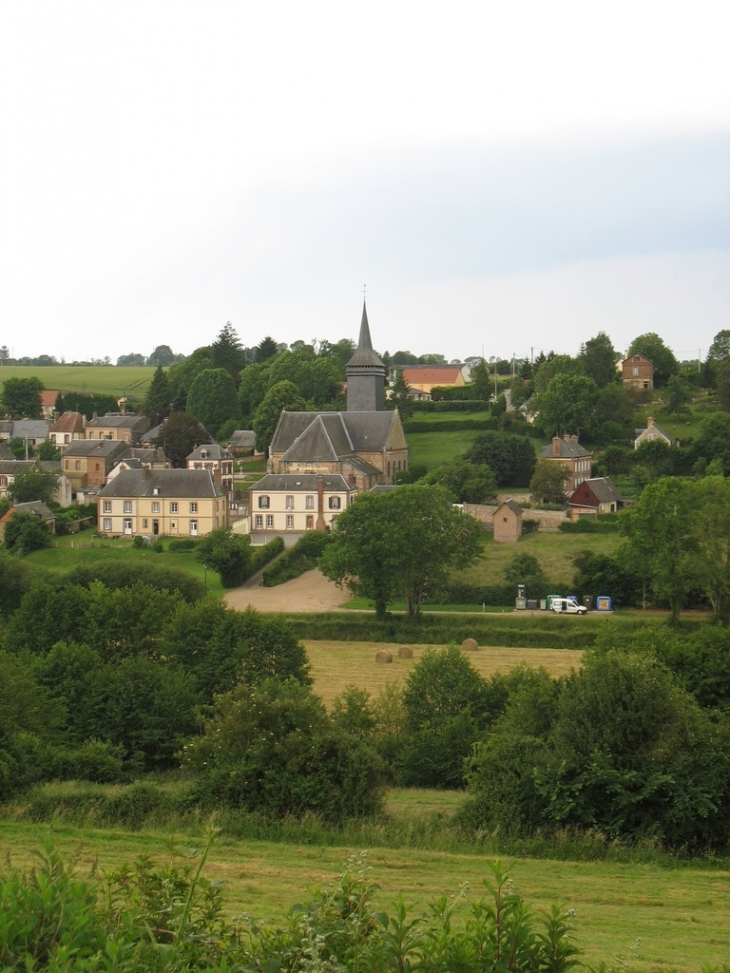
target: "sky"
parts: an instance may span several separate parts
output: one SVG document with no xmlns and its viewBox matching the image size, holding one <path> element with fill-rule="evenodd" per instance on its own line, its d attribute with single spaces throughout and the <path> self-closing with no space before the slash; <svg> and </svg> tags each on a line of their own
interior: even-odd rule
<svg viewBox="0 0 730 973">
<path fill-rule="evenodd" d="M 162 343 L 183 354 L 212 341 L 228 320 L 248 347 L 270 334 L 278 341 L 357 338 L 364 291 L 377 350 L 509 358 L 547 351 L 576 354 L 582 342 L 604 330 L 620 352 L 640 333 L 657 331 L 680 359 L 704 358 L 716 332 L 730 327 L 730 17 L 728 2 L 490 2 L 235 2 L 0 2 L 0 340 L 15 356 L 49 354 L 68 360 L 149 352 Z"/>
</svg>

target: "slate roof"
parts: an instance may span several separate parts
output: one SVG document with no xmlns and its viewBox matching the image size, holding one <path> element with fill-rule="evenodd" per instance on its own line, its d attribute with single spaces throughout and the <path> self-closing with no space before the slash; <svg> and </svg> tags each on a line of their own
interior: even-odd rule
<svg viewBox="0 0 730 973">
<path fill-rule="evenodd" d="M 395 416 L 395 411 L 369 412 L 331 412 L 321 413 L 284 411 L 281 415 L 270 446 L 271 453 L 283 452 L 282 460 L 306 462 L 323 462 L 335 460 L 356 452 L 379 452 L 387 446 Z"/>
<path fill-rule="evenodd" d="M 500 505 L 497 509 L 498 510 L 503 506 L 507 506 L 517 515 L 521 515 L 523 512 L 523 508 L 514 500 L 510 498 L 502 503 Z"/>
<path fill-rule="evenodd" d="M 358 346 L 353 356 L 348 363 L 347 367 L 360 366 L 375 366 L 385 370 L 385 365 L 373 349 L 369 327 L 365 302 L 364 301 L 358 345 Z"/>
<path fill-rule="evenodd" d="M 400 488 L 400 484 L 377 484 L 372 487 L 369 493 L 387 493 Z"/>
<path fill-rule="evenodd" d="M 561 438 L 559 441 L 560 454 L 555 454 L 552 442 L 540 450 L 540 458 L 579 458 L 589 456 L 592 454 L 576 441 Z"/>
<path fill-rule="evenodd" d="M 48 435 L 50 422 L 47 420 L 13 420 L 11 438 L 46 439 Z"/>
<path fill-rule="evenodd" d="M 192 453 L 186 457 L 187 461 L 201 461 L 205 459 L 214 460 L 233 459 L 232 455 L 228 449 L 215 443 L 203 444 L 195 448 Z M 207 456 L 202 456 L 203 452 L 207 453 Z"/>
<path fill-rule="evenodd" d="M 82 433 L 85 427 L 84 422 L 84 417 L 81 413 L 72 411 L 66 411 L 53 422 L 48 433 Z"/>
<path fill-rule="evenodd" d="M 168 469 L 151 470 L 123 470 L 99 492 L 98 496 L 104 498 L 116 497 L 129 498 L 140 498 L 158 496 L 164 498 L 179 499 L 196 498 L 200 499 L 220 497 L 225 495 L 222 489 L 216 487 L 209 470 Z M 160 492 L 155 494 L 156 489 Z"/>
<path fill-rule="evenodd" d="M 10 511 L 21 513 L 31 513 L 41 517 L 45 520 L 55 520 L 55 515 L 47 506 L 43 501 L 33 501 L 14 504 Z"/>
<path fill-rule="evenodd" d="M 229 439 L 229 448 L 255 448 L 255 432 L 252 430 L 236 430 Z"/>
<path fill-rule="evenodd" d="M 382 471 L 355 454 L 339 457 L 342 463 L 368 476 L 376 475 L 380 475 Z"/>
<path fill-rule="evenodd" d="M 141 425 L 146 425 L 147 422 L 145 417 L 132 414 L 110 414 L 90 420 L 87 424 L 87 428 L 95 429 L 98 428 L 125 428 L 134 429 Z"/>
<path fill-rule="evenodd" d="M 144 433 L 141 437 L 141 441 L 145 443 L 149 443 L 158 437 L 162 430 L 165 423 L 161 423 Z"/>
<path fill-rule="evenodd" d="M 61 465 L 60 461 L 53 461 L 17 460 L 0 460 L 0 474 L 14 476 L 18 473 L 38 466 L 46 472 L 61 473 Z"/>
<path fill-rule="evenodd" d="M 66 445 L 63 453 L 64 457 L 109 457 L 118 452 L 120 456 L 125 454 L 130 448 L 128 444 L 120 440 L 102 439 L 98 440 L 75 440 Z"/>
<path fill-rule="evenodd" d="M 582 489 L 589 487 L 592 491 L 599 503 L 612 503 L 621 504 L 625 503 L 625 499 L 609 476 L 599 478 L 591 478 L 584 481 L 577 487 L 569 501 L 572 505 L 581 506 L 581 499 L 578 495 Z"/>
<path fill-rule="evenodd" d="M 13 424 L 13 420 L 0 420 L 0 434 L 7 435 L 5 436 L 10 437 L 12 433 Z"/>
<path fill-rule="evenodd" d="M 350 485 L 341 474 L 277 474 L 272 473 L 264 476 L 255 486 L 251 488 L 251 492 L 300 492 L 313 493 L 317 492 L 318 480 L 321 475 L 325 489 L 329 492 L 352 492 L 357 488 Z"/>
<path fill-rule="evenodd" d="M 670 444 L 674 442 L 673 438 L 660 427 L 656 422 L 653 422 L 645 428 L 635 428 L 635 441 L 641 439 L 651 440 L 651 436 L 647 435 L 653 430 L 658 433 L 658 437 Z"/>
</svg>

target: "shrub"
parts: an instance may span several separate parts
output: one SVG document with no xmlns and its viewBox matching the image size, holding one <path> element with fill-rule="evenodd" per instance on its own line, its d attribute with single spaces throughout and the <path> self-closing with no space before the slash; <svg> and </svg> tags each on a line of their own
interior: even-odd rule
<svg viewBox="0 0 730 973">
<path fill-rule="evenodd" d="M 317 566 L 318 559 L 333 538 L 329 533 L 318 531 L 311 531 L 305 534 L 270 567 L 263 574 L 263 586 L 275 586 L 298 577 Z"/>
<path fill-rule="evenodd" d="M 197 539 L 193 538 L 172 539 L 168 545 L 168 553 L 183 553 L 191 551 L 195 549 L 199 542 Z"/>
<path fill-rule="evenodd" d="M 566 533 L 593 533 L 602 534 L 619 532 L 619 518 L 614 514 L 607 514 L 605 515 L 598 515 L 597 519 L 586 517 L 582 517 L 576 521 L 564 521 L 559 524 L 559 531 Z"/>
</svg>

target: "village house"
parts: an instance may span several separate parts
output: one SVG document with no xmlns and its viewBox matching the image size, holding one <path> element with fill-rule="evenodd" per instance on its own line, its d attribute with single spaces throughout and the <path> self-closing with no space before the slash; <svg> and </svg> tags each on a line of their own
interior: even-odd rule
<svg viewBox="0 0 730 973">
<path fill-rule="evenodd" d="M 634 446 L 637 450 L 644 442 L 661 441 L 670 446 L 675 444 L 672 437 L 661 429 L 655 421 L 653 417 L 647 417 L 647 426 L 643 429 L 635 429 L 635 435 Z"/>
<path fill-rule="evenodd" d="M 86 424 L 86 439 L 118 440 L 130 443 L 141 439 L 142 435 L 148 430 L 148 424 L 145 417 L 131 414 L 115 413 L 109 413 L 102 417 L 95 417 Z"/>
<path fill-rule="evenodd" d="M 618 361 L 617 366 L 621 372 L 624 387 L 644 390 L 653 389 L 653 363 L 647 358 L 639 353 Z"/>
<path fill-rule="evenodd" d="M 567 435 L 563 437 L 556 436 L 552 438 L 551 444 L 543 447 L 539 455 L 543 459 L 562 463 L 566 468 L 568 475 L 565 481 L 565 494 L 571 494 L 585 480 L 591 476 L 592 464 L 592 453 L 580 445 L 576 435 Z"/>
<path fill-rule="evenodd" d="M 62 450 L 72 441 L 85 439 L 85 417 L 79 412 L 68 411 L 61 414 L 50 426 L 48 436 L 57 448 Z"/>
<path fill-rule="evenodd" d="M 30 450 L 39 445 L 47 439 L 50 425 L 49 421 L 44 419 L 38 420 L 22 419 L 18 420 L 5 420 L 0 423 L 0 440 L 22 439 Z"/>
<path fill-rule="evenodd" d="M 577 520 L 584 516 L 593 516 L 618 512 L 625 504 L 624 498 L 613 482 L 609 477 L 587 478 L 573 492 L 568 501 L 571 513 L 571 519 Z"/>
<path fill-rule="evenodd" d="M 402 368 L 402 375 L 409 386 L 416 392 L 430 394 L 433 387 L 452 387 L 463 386 L 471 382 L 471 366 L 467 364 L 421 365 L 406 366 Z"/>
<path fill-rule="evenodd" d="M 0 542 L 4 539 L 5 526 L 16 513 L 29 513 L 42 519 L 47 525 L 51 534 L 55 534 L 55 515 L 42 500 L 16 504 L 10 507 L 0 519 Z"/>
<path fill-rule="evenodd" d="M 231 436 L 228 444 L 228 448 L 235 457 L 251 456 L 255 451 L 255 432 L 252 430 L 235 430 Z"/>
<path fill-rule="evenodd" d="M 254 543 L 264 543 L 274 535 L 283 535 L 286 546 L 291 546 L 302 534 L 314 530 L 322 531 L 331 529 L 338 515 L 350 505 L 358 491 L 340 474 L 311 474 L 267 474 L 251 490 L 251 535 Z"/>
<path fill-rule="evenodd" d="M 59 392 L 55 390 L 44 390 L 40 392 L 41 400 L 41 412 L 43 417 L 47 419 L 53 419 L 55 415 L 55 407 Z"/>
<path fill-rule="evenodd" d="M 385 366 L 373 350 L 366 310 L 364 306 L 357 350 L 347 366 L 347 412 L 282 412 L 269 448 L 268 472 L 286 474 L 342 474 L 350 486 L 363 493 L 379 483 L 391 483 L 397 471 L 408 469 L 408 449 L 398 410 L 385 411 Z"/>
<path fill-rule="evenodd" d="M 233 493 L 233 456 L 230 450 L 215 443 L 199 445 L 186 458 L 187 469 L 206 469 L 210 471 L 216 485 L 221 486 L 230 501 Z"/>
<path fill-rule="evenodd" d="M 228 502 L 221 488 L 215 484 L 209 470 L 168 469 L 152 470 L 146 469 L 122 471 L 97 494 L 99 531 L 114 537 L 127 536 L 155 536 L 192 537 L 203 536 L 218 528 L 228 527 Z"/>
<path fill-rule="evenodd" d="M 113 468 L 123 457 L 129 454 L 130 448 L 125 441 L 103 439 L 101 440 L 78 440 L 70 442 L 65 448 L 62 458 L 63 472 L 71 480 L 74 491 L 90 486 L 102 486 Z"/>
<path fill-rule="evenodd" d="M 0 499 L 4 498 L 18 473 L 36 468 L 53 473 L 56 478 L 56 491 L 53 499 L 63 507 L 70 506 L 72 502 L 72 483 L 62 472 L 61 463 L 57 461 L 13 460 L 0 460 Z"/>
<path fill-rule="evenodd" d="M 107 483 L 124 470 L 133 469 L 140 470 L 145 468 L 150 469 L 170 469 L 172 464 L 165 457 L 164 450 L 160 447 L 130 447 L 122 458 L 108 474 L 106 479 Z"/>
</svg>

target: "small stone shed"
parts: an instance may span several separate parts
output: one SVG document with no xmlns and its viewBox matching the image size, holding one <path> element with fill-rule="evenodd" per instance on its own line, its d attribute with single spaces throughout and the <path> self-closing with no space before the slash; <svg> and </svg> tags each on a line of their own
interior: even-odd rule
<svg viewBox="0 0 730 973">
<path fill-rule="evenodd" d="M 516 501 L 509 499 L 501 504 L 492 515 L 492 519 L 495 542 L 506 543 L 516 543 L 522 535 L 522 521 L 523 509 Z"/>
</svg>

